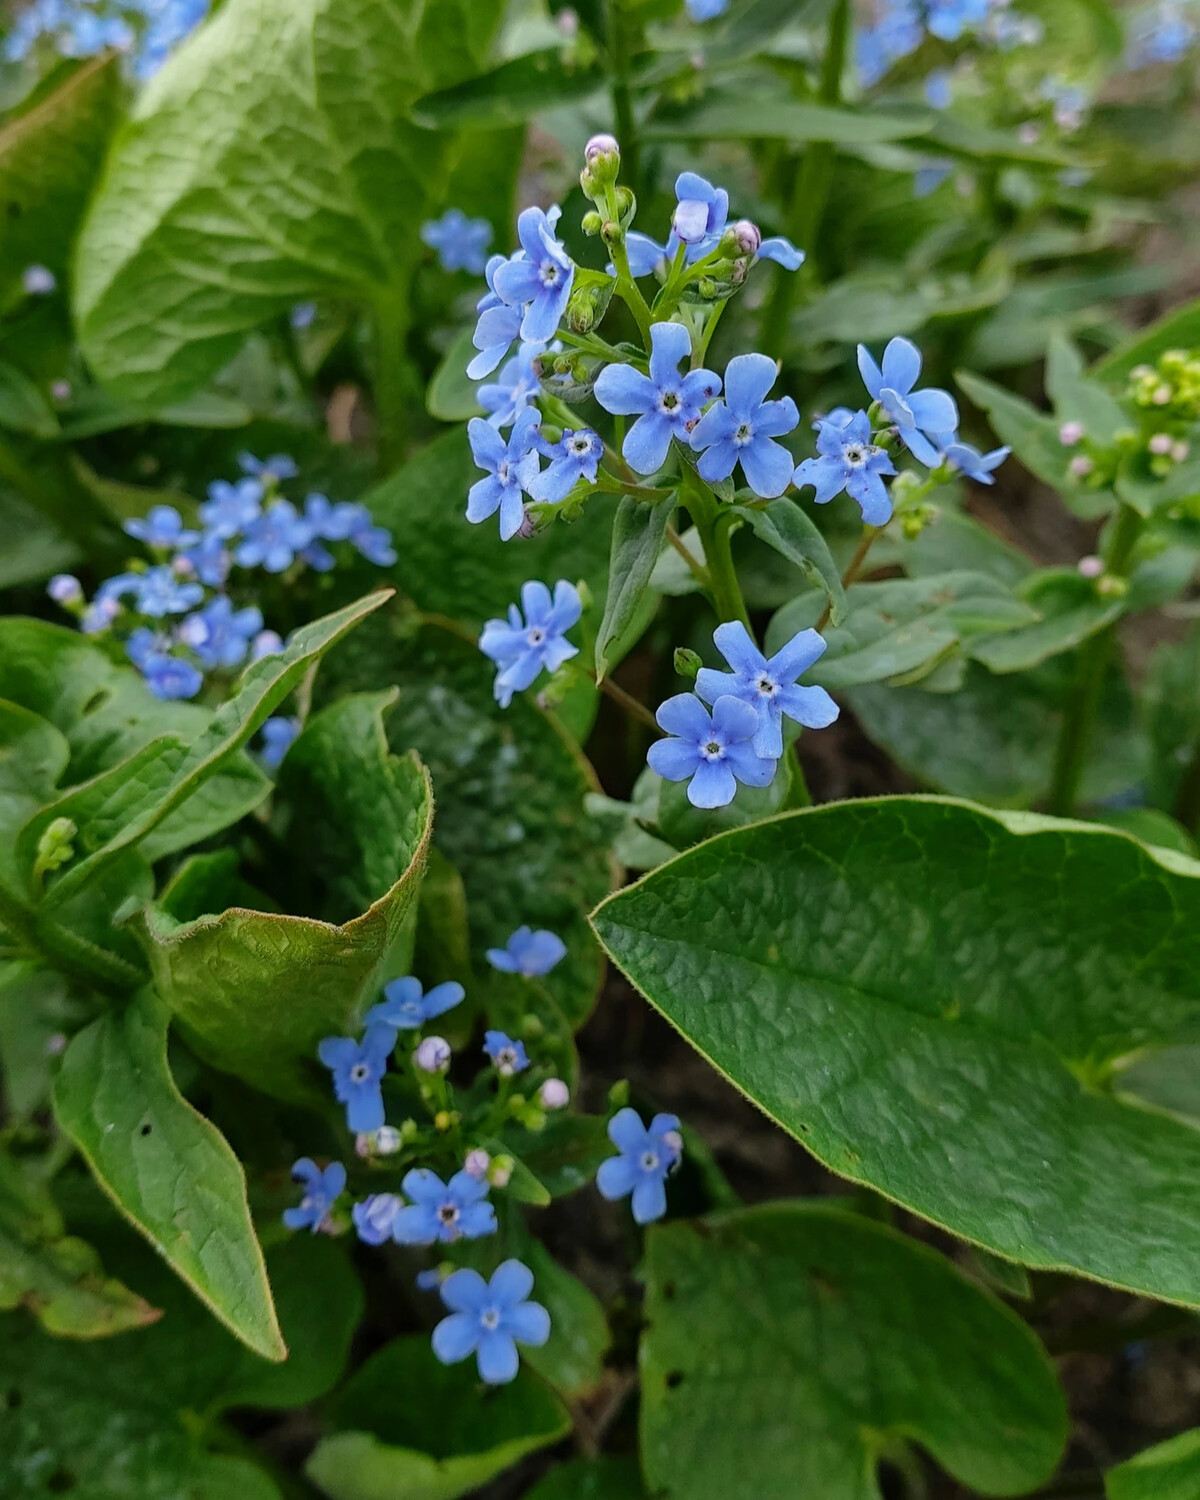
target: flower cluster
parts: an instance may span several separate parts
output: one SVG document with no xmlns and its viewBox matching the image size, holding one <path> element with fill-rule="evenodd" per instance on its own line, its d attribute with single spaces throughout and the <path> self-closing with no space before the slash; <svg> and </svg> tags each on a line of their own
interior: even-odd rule
<svg viewBox="0 0 1200 1500">
<path fill-rule="evenodd" d="M 199 528 L 188 528 L 176 508 L 158 504 L 144 517 L 125 522 L 125 531 L 144 546 L 151 559 L 103 581 L 89 603 L 77 578 L 60 574 L 50 581 L 49 596 L 76 616 L 85 634 L 117 637 L 155 695 L 163 699 L 195 698 L 209 672 L 227 672 L 282 648 L 280 636 L 265 628 L 261 610 L 252 602 L 238 608 L 228 591 L 232 571 L 279 574 L 304 565 L 323 572 L 335 567 L 330 545 L 347 543 L 374 564 L 386 567 L 396 560 L 388 532 L 374 524 L 364 505 L 330 502 L 323 494 L 309 493 L 301 510 L 278 494 L 279 483 L 297 477 L 296 465 L 286 455 L 276 455 L 263 462 L 246 453 L 240 458 L 243 476 L 234 482 L 219 480 L 208 486 L 208 500 L 198 506 Z M 268 738 L 268 751 L 277 765 L 289 743 L 279 720 Z"/>
<path fill-rule="evenodd" d="M 1153 364 L 1141 364 L 1131 371 L 1122 397 L 1131 423 L 1114 431 L 1090 432 L 1081 421 L 1069 420 L 1060 425 L 1059 438 L 1064 447 L 1074 450 L 1067 469 L 1072 480 L 1094 490 L 1111 488 L 1123 470 L 1144 473 L 1161 480 L 1189 458 L 1200 431 L 1200 351 L 1167 350 Z"/>
<path fill-rule="evenodd" d="M 44 38 L 64 57 L 86 58 L 108 49 L 132 53 L 136 75 L 144 79 L 157 72 L 172 49 L 196 28 L 208 13 L 211 0 L 35 0 L 18 17 L 4 44 L 4 56 L 13 61 L 25 60 Z"/>
<path fill-rule="evenodd" d="M 1041 24 L 1032 18 L 1021 16 L 1009 8 L 1008 0 L 878 0 L 870 24 L 861 28 L 856 36 L 856 61 L 861 82 L 868 88 L 881 80 L 895 63 L 915 52 L 928 34 L 944 42 L 956 42 L 968 34 L 980 34 L 1004 48 L 1038 41 L 1042 34 Z"/>
<path fill-rule="evenodd" d="M 1131 69 L 1180 61 L 1195 43 L 1200 33 L 1200 14 L 1194 4 L 1189 6 L 1185 0 L 1160 0 L 1155 4 L 1135 15 L 1131 24 L 1126 62 Z"/>
<path fill-rule="evenodd" d="M 492 237 L 492 228 L 486 219 L 470 218 L 460 209 L 451 207 L 440 218 L 421 225 L 420 236 L 423 242 L 436 252 L 441 267 L 448 272 L 466 271 L 474 275 L 483 275 L 487 264 L 487 253 Z"/>
<path fill-rule="evenodd" d="M 552 674 L 578 653 L 578 648 L 566 640 L 566 632 L 579 621 L 582 611 L 582 602 L 577 588 L 565 579 L 555 583 L 553 597 L 545 583 L 534 580 L 522 585 L 521 606 L 510 605 L 507 620 L 494 619 L 487 622 L 479 640 L 480 649 L 498 666 L 493 693 L 501 707 L 508 707 L 514 693 L 528 688 L 544 670 Z"/>
</svg>

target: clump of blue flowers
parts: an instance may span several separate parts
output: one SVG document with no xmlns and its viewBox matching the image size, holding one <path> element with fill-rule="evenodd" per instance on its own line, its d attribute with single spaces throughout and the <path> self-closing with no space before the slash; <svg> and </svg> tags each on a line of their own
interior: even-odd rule
<svg viewBox="0 0 1200 1500">
<path fill-rule="evenodd" d="M 22 11 L 4 43 L 4 56 L 11 61 L 21 61 L 43 45 L 66 57 L 83 59 L 109 49 L 130 53 L 136 75 L 144 80 L 156 73 L 169 54 L 208 14 L 211 0 L 36 0 Z"/>
<path fill-rule="evenodd" d="M 470 1267 L 455 1271 L 440 1284 L 440 1295 L 450 1314 L 438 1323 L 432 1338 L 434 1352 L 443 1363 L 457 1363 L 475 1354 L 480 1378 L 487 1384 L 504 1384 L 515 1378 L 519 1364 L 518 1343 L 538 1348 L 547 1342 L 552 1327 L 546 1307 L 529 1299 L 535 1277 L 528 1267 L 514 1258 L 503 1262 L 488 1281 Z"/>
</svg>

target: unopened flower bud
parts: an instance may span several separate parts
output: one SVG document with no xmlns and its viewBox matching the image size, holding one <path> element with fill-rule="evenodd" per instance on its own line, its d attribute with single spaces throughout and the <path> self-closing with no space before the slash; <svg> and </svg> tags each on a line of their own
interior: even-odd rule
<svg viewBox="0 0 1200 1500">
<path fill-rule="evenodd" d="M 512 1158 L 506 1155 L 501 1155 L 493 1159 L 488 1170 L 488 1180 L 491 1186 L 500 1189 L 506 1187 L 511 1179 L 515 1164 Z"/>
<path fill-rule="evenodd" d="M 255 636 L 250 645 L 250 661 L 257 661 L 266 656 L 278 653 L 283 650 L 283 642 L 278 633 L 267 628 Z"/>
<path fill-rule="evenodd" d="M 581 226 L 584 233 L 589 236 L 595 236 L 600 233 L 603 223 L 602 215 L 595 210 L 590 210 L 582 217 Z"/>
<path fill-rule="evenodd" d="M 448 1069 L 452 1053 L 449 1043 L 443 1038 L 436 1036 L 430 1036 L 423 1039 L 413 1054 L 414 1065 L 420 1070 L 431 1074 L 444 1072 Z"/>
<path fill-rule="evenodd" d="M 474 1148 L 467 1152 L 464 1161 L 464 1170 L 471 1176 L 478 1179 L 484 1178 L 488 1171 L 491 1160 L 489 1153 L 481 1148 Z"/>
<path fill-rule="evenodd" d="M 50 391 L 53 400 L 58 403 L 64 403 L 70 399 L 72 394 L 72 388 L 70 382 L 64 379 L 58 379 L 51 382 Z"/>
<path fill-rule="evenodd" d="M 1088 477 L 1094 470 L 1095 466 L 1094 462 L 1090 457 L 1081 454 L 1072 458 L 1068 466 L 1068 472 L 1074 477 L 1080 479 Z"/>
<path fill-rule="evenodd" d="M 584 155 L 588 164 L 594 166 L 598 158 L 616 155 L 619 159 L 620 145 L 612 134 L 600 133 L 590 138 L 585 147 Z"/>
<path fill-rule="evenodd" d="M 1170 454 L 1173 445 L 1173 441 L 1169 433 L 1155 433 L 1149 440 L 1148 447 L 1152 454 L 1161 456 Z"/>
<path fill-rule="evenodd" d="M 677 1130 L 669 1130 L 664 1132 L 661 1138 L 664 1145 L 678 1156 L 682 1153 L 683 1147 L 682 1134 Z"/>
<path fill-rule="evenodd" d="M 555 1110 L 564 1108 L 570 1103 L 570 1090 L 563 1080 L 556 1078 L 550 1078 L 543 1082 L 538 1093 L 538 1100 L 544 1110 Z"/>
<path fill-rule="evenodd" d="M 519 528 L 515 534 L 518 538 L 527 540 L 533 537 L 536 533 L 537 528 L 535 519 L 526 508 Z"/>
<path fill-rule="evenodd" d="M 55 602 L 65 607 L 81 602 L 83 595 L 82 586 L 77 578 L 68 574 L 59 574 L 52 577 L 47 587 L 47 594 Z"/>
<path fill-rule="evenodd" d="M 743 219 L 734 224 L 728 232 L 733 238 L 740 254 L 745 255 L 756 255 L 762 243 L 762 236 L 758 226 L 748 220 Z"/>
<path fill-rule="evenodd" d="M 1154 391 L 1151 399 L 1154 404 L 1162 406 L 1170 403 L 1172 395 L 1171 387 L 1165 384 L 1160 384 Z"/>
<path fill-rule="evenodd" d="M 46 295 L 56 290 L 57 280 L 53 273 L 45 266 L 38 264 L 27 266 L 22 275 L 22 286 L 27 295 Z"/>
<path fill-rule="evenodd" d="M 578 34 L 580 25 L 578 13 L 572 7 L 565 7 L 560 10 L 555 18 L 558 29 L 566 40 L 571 41 L 575 39 Z"/>
<path fill-rule="evenodd" d="M 355 1138 L 355 1153 L 361 1159 L 368 1159 L 372 1153 L 371 1150 L 371 1134 L 367 1132 L 359 1132 Z"/>
<path fill-rule="evenodd" d="M 1097 593 L 1103 596 L 1115 598 L 1123 597 L 1128 591 L 1129 587 L 1128 580 L 1114 574 L 1104 574 L 1097 580 L 1096 587 Z"/>
<path fill-rule="evenodd" d="M 1066 447 L 1075 447 L 1085 434 L 1084 423 L 1077 421 L 1069 421 L 1062 424 L 1059 430 L 1059 442 Z"/>
<path fill-rule="evenodd" d="M 373 1144 L 374 1152 L 379 1155 L 389 1155 L 394 1154 L 401 1149 L 402 1139 L 400 1131 L 392 1126 L 384 1125 L 375 1132 Z"/>
<path fill-rule="evenodd" d="M 618 211 L 622 225 L 626 226 L 632 217 L 636 207 L 636 200 L 631 189 L 622 186 L 617 189 L 616 196 Z"/>
<path fill-rule="evenodd" d="M 1097 578 L 1104 572 L 1104 565 L 1102 559 L 1095 555 L 1088 555 L 1079 559 L 1076 566 L 1080 576 L 1089 579 Z"/>
<path fill-rule="evenodd" d="M 703 661 L 699 654 L 689 648 L 679 647 L 674 651 L 674 668 L 677 674 L 691 682 L 695 681 L 699 670 L 703 665 Z"/>
<path fill-rule="evenodd" d="M 44 1050 L 47 1057 L 58 1057 L 66 1050 L 68 1039 L 64 1032 L 55 1032 L 46 1039 Z"/>
<path fill-rule="evenodd" d="M 1181 440 L 1173 442 L 1170 452 L 1170 456 L 1175 463 L 1181 463 L 1185 461 L 1189 455 L 1190 449 L 1189 444 Z"/>
</svg>

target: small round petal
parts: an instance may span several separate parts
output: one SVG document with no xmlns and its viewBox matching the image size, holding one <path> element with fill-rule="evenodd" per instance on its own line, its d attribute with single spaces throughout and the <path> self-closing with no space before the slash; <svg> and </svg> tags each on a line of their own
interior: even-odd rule
<svg viewBox="0 0 1200 1500">
<path fill-rule="evenodd" d="M 540 1303 L 533 1301 L 525 1301 L 506 1310 L 503 1320 L 504 1329 L 515 1341 L 534 1347 L 541 1347 L 548 1341 L 551 1330 L 551 1320 L 547 1309 Z"/>
<path fill-rule="evenodd" d="M 783 713 L 806 728 L 814 729 L 827 727 L 836 720 L 839 714 L 839 707 L 824 687 L 814 686 L 793 686 L 782 689 L 776 699 Z"/>
<path fill-rule="evenodd" d="M 635 1153 L 645 1147 L 647 1134 L 645 1127 L 639 1115 L 633 1108 L 626 1106 L 617 1112 L 610 1121 L 607 1127 L 608 1137 L 619 1150 L 626 1153 Z"/>
<path fill-rule="evenodd" d="M 758 353 L 747 353 L 735 357 L 728 363 L 725 374 L 725 399 L 732 412 L 742 418 L 748 418 L 762 404 L 777 379 L 778 369 L 775 361 L 768 356 Z"/>
<path fill-rule="evenodd" d="M 596 399 L 605 410 L 617 415 L 632 415 L 647 411 L 656 400 L 655 385 L 647 376 L 627 365 L 619 364 L 609 364 L 602 369 L 595 383 L 594 392 Z"/>
<path fill-rule="evenodd" d="M 622 450 L 623 455 L 627 461 L 638 473 L 646 475 L 655 473 L 665 463 L 670 447 L 673 430 L 670 419 L 662 411 L 652 410 L 641 415 L 627 433 Z"/>
<path fill-rule="evenodd" d="M 930 388 L 911 393 L 906 399 L 917 426 L 927 433 L 936 434 L 949 433 L 957 428 L 959 417 L 957 406 L 952 396 L 946 391 L 936 388 Z"/>
<path fill-rule="evenodd" d="M 650 378 L 656 387 L 662 387 L 675 379 L 679 363 L 691 354 L 691 336 L 687 327 L 680 323 L 660 322 L 652 325 L 651 330 Z"/>
<path fill-rule="evenodd" d="M 921 365 L 921 356 L 915 345 L 908 338 L 894 337 L 888 344 L 885 350 L 882 363 L 883 384 L 904 395 L 911 391 L 920 375 Z"/>
<path fill-rule="evenodd" d="M 644 1225 L 655 1221 L 663 1216 L 667 1207 L 665 1187 L 661 1177 L 644 1175 L 634 1188 L 631 1201 L 633 1216 L 637 1224 Z"/>
<path fill-rule="evenodd" d="M 758 258 L 773 261 L 789 271 L 797 271 L 805 260 L 805 252 L 796 247 L 784 237 L 771 237 L 762 241 L 758 251 Z"/>
<path fill-rule="evenodd" d="M 477 1365 L 480 1377 L 486 1384 L 506 1384 L 516 1377 L 519 1366 L 519 1355 L 512 1337 L 498 1329 L 481 1333 L 477 1350 Z"/>
<path fill-rule="evenodd" d="M 444 1364 L 452 1364 L 460 1362 L 476 1351 L 480 1335 L 479 1317 L 458 1311 L 443 1319 L 436 1326 L 432 1335 L 432 1348 L 438 1360 Z"/>
<path fill-rule="evenodd" d="M 752 741 L 727 746 L 725 763 L 737 779 L 747 786 L 761 788 L 770 785 L 774 780 L 778 764 L 776 759 L 762 757 L 757 754 Z"/>
<path fill-rule="evenodd" d="M 884 381 L 882 373 L 865 345 L 859 344 L 857 348 L 857 360 L 860 374 L 869 393 L 873 399 L 878 399 L 880 391 L 884 385 Z"/>
<path fill-rule="evenodd" d="M 713 809 L 728 805 L 736 794 L 736 778 L 727 760 L 709 761 L 702 758 L 688 787 L 687 796 L 692 805 L 702 809 Z"/>
<path fill-rule="evenodd" d="M 694 775 L 700 763 L 700 755 L 696 743 L 676 738 L 667 738 L 655 742 L 648 748 L 647 761 L 650 769 L 666 780 L 674 782 L 683 781 Z"/>
<path fill-rule="evenodd" d="M 632 1192 L 639 1178 L 640 1174 L 634 1162 L 625 1155 L 607 1158 L 599 1167 L 596 1177 L 596 1185 L 602 1196 L 609 1201 L 615 1201 L 626 1196 Z"/>
<path fill-rule="evenodd" d="M 827 641 L 814 629 L 809 628 L 799 631 L 778 650 L 765 664 L 772 675 L 781 680 L 791 681 L 810 668 L 824 653 L 827 648 Z"/>
<path fill-rule="evenodd" d="M 518 1259 L 510 1258 L 501 1263 L 492 1276 L 489 1289 L 492 1300 L 500 1307 L 511 1307 L 526 1301 L 534 1285 L 534 1275 L 531 1269 Z"/>
<path fill-rule="evenodd" d="M 757 715 L 754 709 L 733 695 L 728 695 L 717 700 L 712 709 L 712 721 L 715 727 L 732 743 L 751 739 L 757 726 Z"/>
<path fill-rule="evenodd" d="M 440 1291 L 443 1302 L 452 1312 L 478 1314 L 489 1304 L 490 1296 L 488 1283 L 480 1273 L 471 1268 L 463 1268 L 455 1271 L 441 1283 Z"/>
<path fill-rule="evenodd" d="M 429 1169 L 417 1168 L 406 1173 L 402 1183 L 403 1192 L 417 1204 L 436 1206 L 445 1198 L 446 1186 L 440 1177 Z"/>
<path fill-rule="evenodd" d="M 660 727 L 668 733 L 696 743 L 711 733 L 712 717 L 695 693 L 680 693 L 664 701 L 656 712 L 655 718 Z"/>
<path fill-rule="evenodd" d="M 768 437 L 761 437 L 744 447 L 741 452 L 741 463 L 748 485 L 758 497 L 771 499 L 781 496 L 787 488 L 792 478 L 794 459 L 788 450 Z"/>
</svg>

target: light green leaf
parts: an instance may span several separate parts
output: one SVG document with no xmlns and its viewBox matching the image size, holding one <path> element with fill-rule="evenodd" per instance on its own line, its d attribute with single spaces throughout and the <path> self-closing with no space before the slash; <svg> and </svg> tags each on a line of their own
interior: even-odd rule
<svg viewBox="0 0 1200 1500">
<path fill-rule="evenodd" d="M 1106 1500 L 1193 1500 L 1200 1491 L 1200 1428 L 1194 1428 L 1141 1453 L 1109 1471 L 1105 1478 Z"/>
<path fill-rule="evenodd" d="M 666 530 L 674 512 L 673 501 L 649 505 L 631 496 L 622 496 L 613 523 L 607 590 L 603 617 L 596 637 L 595 666 L 598 681 L 603 680 L 612 664 L 610 657 L 614 644 L 625 634 L 641 610 L 652 572 L 664 545 Z"/>
<path fill-rule="evenodd" d="M 22 1125 L 36 1112 L 48 1106 L 61 1040 L 77 1028 L 87 1014 L 83 1003 L 73 993 L 64 975 L 26 961 L 0 963 L 0 1075 L 2 1079 L 7 1125 Z"/>
<path fill-rule="evenodd" d="M 606 1130 L 607 1122 L 603 1117 L 562 1113 L 549 1118 L 543 1132 L 512 1131 L 505 1139 L 511 1150 L 543 1185 L 552 1197 L 564 1196 L 592 1183 L 600 1163 L 614 1152 Z"/>
<path fill-rule="evenodd" d="M 305 1475 L 332 1500 L 374 1500 L 393 1495 L 409 1500 L 453 1500 L 483 1485 L 526 1455 L 560 1440 L 570 1429 L 570 1419 L 559 1401 L 537 1377 L 523 1371 L 513 1383 L 492 1389 L 482 1400 L 473 1360 L 451 1368 L 438 1363 L 425 1335 L 395 1340 L 369 1359 L 340 1392 L 330 1414 L 342 1429 L 322 1439 L 306 1463 Z"/>
<path fill-rule="evenodd" d="M 826 1165 L 995 1253 L 1035 1268 L 1066 1270 L 1182 1305 L 1200 1306 L 1200 1131 L 1132 1106 L 1115 1093 L 1118 1060 L 1194 1037 L 1200 1009 L 1190 977 L 1200 953 L 1200 864 L 1101 828 L 939 799 L 886 798 L 825 806 L 739 830 L 681 856 L 603 904 L 592 917 L 597 933 L 628 976 L 701 1052 Z"/>
<path fill-rule="evenodd" d="M 242 1169 L 221 1133 L 182 1097 L 170 1073 L 166 1053 L 167 1016 L 153 995 L 145 990 L 122 1011 L 108 1013 L 75 1036 L 64 1055 L 53 1093 L 56 1118 L 83 1154 L 98 1181 L 120 1209 L 221 1321 L 253 1350 L 270 1361 L 286 1357 L 261 1253 L 250 1218 Z"/>
<path fill-rule="evenodd" d="M 1021 589 L 1021 597 L 1032 613 L 1043 617 L 1003 634 L 968 641 L 966 652 L 996 674 L 1026 671 L 1081 644 L 1120 618 L 1127 611 L 1125 598 L 1107 599 L 1098 596 L 1093 583 L 1072 569 L 1053 569 L 1032 575 Z"/>
<path fill-rule="evenodd" d="M 836 626 L 843 622 L 847 605 L 839 570 L 821 533 L 807 514 L 791 499 L 781 498 L 761 507 L 734 507 L 747 521 L 760 539 L 800 568 L 814 586 L 823 590 L 829 602 L 831 624 Z"/>
<path fill-rule="evenodd" d="M 395 308 L 404 306 L 412 267 L 423 251 L 415 229 L 442 193 L 453 158 L 453 138 L 416 127 L 409 112 L 417 96 L 473 75 L 484 62 L 503 7 L 495 0 L 304 0 L 281 6 L 273 0 L 229 0 L 146 85 L 117 141 L 82 234 L 76 264 L 76 319 L 88 361 L 119 398 L 165 405 L 195 392 L 235 354 L 249 331 L 304 297 L 350 297 Z"/>
<path fill-rule="evenodd" d="M 314 720 L 315 737 L 304 751 L 293 786 L 312 791 L 311 809 L 297 805 L 297 816 L 308 817 L 309 846 L 329 861 L 335 911 L 348 910 L 355 895 L 368 900 L 342 926 L 306 917 L 232 907 L 217 914 L 190 913 L 183 923 L 160 905 L 148 907 L 141 917 L 145 945 L 160 994 L 189 1042 L 211 1063 L 277 1098 L 312 1098 L 317 1044 L 323 1036 L 356 1031 L 366 1006 L 375 1001 L 385 962 L 398 939 L 412 929 L 433 812 L 428 775 L 415 757 L 389 757 L 379 739 L 378 706 L 389 695 L 340 702 Z M 337 827 L 361 829 L 375 797 L 379 828 L 359 854 L 352 837 L 335 853 Z M 367 734 L 367 743 L 346 741 L 325 785 L 318 790 L 319 766 L 329 769 L 328 736 L 340 731 Z"/>
<path fill-rule="evenodd" d="M 667 1500 L 704 1500 L 741 1493 L 776 1498 L 820 1495 L 821 1500 L 881 1500 L 877 1464 L 915 1441 L 970 1490 L 997 1496 L 1023 1494 L 1051 1475 L 1069 1432 L 1065 1403 L 1049 1359 L 1030 1330 L 995 1298 L 969 1283 L 938 1254 L 884 1226 L 822 1203 L 791 1201 L 653 1228 L 647 1237 L 647 1329 L 642 1341 L 641 1452 L 649 1490 Z"/>
<path fill-rule="evenodd" d="M 36 385 L 16 367 L 5 362 L 0 362 L 0 427 L 42 439 L 53 439 L 59 432 L 57 419 Z"/>
<path fill-rule="evenodd" d="M 1117 400 L 1105 387 L 1087 376 L 1082 357 L 1066 333 L 1056 332 L 1048 343 L 1045 379 L 1047 394 L 1053 403 L 1057 421 L 1080 421 L 1092 439 L 1102 446 L 1110 445 L 1117 430 L 1129 426 L 1130 420 Z"/>
<path fill-rule="evenodd" d="M 476 351 L 472 341 L 472 328 L 464 328 L 453 340 L 430 381 L 426 394 L 426 408 L 430 415 L 441 422 L 460 423 L 486 414 L 476 398 L 480 382 L 469 379 L 465 369 Z"/>
<path fill-rule="evenodd" d="M 743 91 L 736 94 L 708 94 L 698 107 L 675 119 L 654 119 L 645 134 L 655 139 L 750 139 L 783 140 L 796 145 L 819 141 L 841 145 L 862 146 L 927 135 L 936 119 L 927 109 L 893 110 L 839 108 L 756 91 L 749 95 Z"/>
<path fill-rule="evenodd" d="M 1200 298 L 1168 313 L 1149 327 L 1140 331 L 1101 358 L 1093 368 L 1092 374 L 1110 385 L 1118 386 L 1124 383 L 1133 369 L 1142 363 L 1153 364 L 1163 353 L 1176 348 L 1189 349 L 1200 345 Z"/>
</svg>

